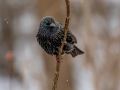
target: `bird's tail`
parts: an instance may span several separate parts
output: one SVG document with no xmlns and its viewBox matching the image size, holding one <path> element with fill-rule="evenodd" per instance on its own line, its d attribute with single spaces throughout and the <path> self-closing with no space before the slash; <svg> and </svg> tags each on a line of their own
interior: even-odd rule
<svg viewBox="0 0 120 90">
<path fill-rule="evenodd" d="M 71 57 L 76 57 L 78 55 L 84 54 L 84 52 L 74 45 L 74 50 L 73 50 L 69 53 L 73 56 Z"/>
</svg>

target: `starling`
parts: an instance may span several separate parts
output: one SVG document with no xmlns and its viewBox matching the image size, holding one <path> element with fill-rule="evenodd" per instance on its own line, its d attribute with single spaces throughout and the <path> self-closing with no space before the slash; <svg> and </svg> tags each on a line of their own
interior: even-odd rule
<svg viewBox="0 0 120 90">
<path fill-rule="evenodd" d="M 50 16 L 48 16 L 46 17 L 41 20 L 38 32 L 36 36 L 37 38 L 37 40 L 42 48 L 49 54 L 52 55 L 56 55 L 57 57 L 58 53 L 58 48 L 61 46 L 63 38 L 64 38 L 64 25 L 60 24 L 61 23 L 56 22 L 54 18 Z M 73 57 L 77 57 L 75 56 L 85 53 L 79 49 L 79 48 L 74 45 L 74 44 L 78 42 L 77 41 L 76 37 L 72 34 L 70 30 L 68 30 L 67 35 L 66 41 L 63 47 L 62 54 L 71 54 L 72 56 Z"/>
</svg>

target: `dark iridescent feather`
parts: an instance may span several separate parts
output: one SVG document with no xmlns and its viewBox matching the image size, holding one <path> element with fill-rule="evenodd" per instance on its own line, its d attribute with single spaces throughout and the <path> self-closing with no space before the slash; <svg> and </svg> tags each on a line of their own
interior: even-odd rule
<svg viewBox="0 0 120 90">
<path fill-rule="evenodd" d="M 48 54 L 53 55 L 57 55 L 58 53 L 58 47 L 60 47 L 62 43 L 61 43 L 63 39 L 64 35 L 64 25 L 60 24 L 57 22 L 51 17 L 47 17 L 43 18 L 40 24 L 40 25 L 37 35 L 36 34 L 37 40 L 41 46 Z M 72 34 L 70 30 L 69 30 L 67 34 L 66 42 L 63 48 L 63 50 L 62 54 L 67 53 L 65 54 L 70 54 L 74 57 L 80 54 L 81 54 L 85 53 L 82 51 L 73 44 L 76 43 L 77 43 L 76 37 Z"/>
</svg>

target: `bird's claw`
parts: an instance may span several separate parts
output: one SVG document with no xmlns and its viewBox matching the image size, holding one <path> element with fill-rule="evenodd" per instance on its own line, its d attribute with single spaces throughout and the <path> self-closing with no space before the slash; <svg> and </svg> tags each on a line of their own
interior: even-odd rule
<svg viewBox="0 0 120 90">
<path fill-rule="evenodd" d="M 57 57 L 56 57 L 56 60 L 59 62 L 63 62 L 62 58 L 63 60 L 62 56 L 61 58 Z"/>
</svg>

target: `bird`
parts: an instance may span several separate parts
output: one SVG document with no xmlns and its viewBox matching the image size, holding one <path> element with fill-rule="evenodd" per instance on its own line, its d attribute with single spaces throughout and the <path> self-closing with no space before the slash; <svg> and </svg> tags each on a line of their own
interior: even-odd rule
<svg viewBox="0 0 120 90">
<path fill-rule="evenodd" d="M 62 24 L 57 22 L 57 20 L 56 22 L 54 18 L 50 16 L 47 16 L 43 18 L 42 19 L 40 23 L 38 31 L 36 36 L 37 38 L 37 40 L 39 44 L 44 50 L 44 52 L 45 50 L 47 54 L 48 52 L 48 54 L 53 56 L 53 55 L 57 56 L 58 54 L 58 48 L 62 45 L 62 41 L 64 37 L 64 27 L 66 27 Z M 75 44 L 77 43 L 77 39 L 76 38 L 69 29 L 67 32 L 66 38 L 66 42 L 64 44 L 61 55 L 67 54 L 71 54 L 72 57 L 76 57 L 78 55 L 84 54 L 84 52 L 78 48 Z"/>
</svg>

